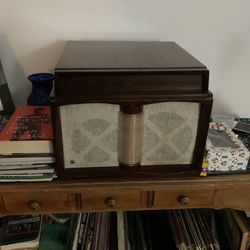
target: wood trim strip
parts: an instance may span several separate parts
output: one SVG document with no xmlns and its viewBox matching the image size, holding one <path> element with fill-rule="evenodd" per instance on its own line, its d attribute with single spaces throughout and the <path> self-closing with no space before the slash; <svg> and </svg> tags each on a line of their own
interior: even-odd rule
<svg viewBox="0 0 250 250">
<path fill-rule="evenodd" d="M 140 206 L 143 208 L 153 208 L 154 206 L 155 195 L 155 191 L 141 191 L 140 200 Z"/>
</svg>

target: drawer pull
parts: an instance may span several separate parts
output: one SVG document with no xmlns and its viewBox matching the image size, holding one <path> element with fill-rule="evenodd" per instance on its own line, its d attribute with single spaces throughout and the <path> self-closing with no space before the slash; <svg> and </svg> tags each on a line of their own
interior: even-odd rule
<svg viewBox="0 0 250 250">
<path fill-rule="evenodd" d="M 185 205 L 187 205 L 188 204 L 190 200 L 189 197 L 182 195 L 180 196 L 179 196 L 177 200 L 180 204 Z"/>
<path fill-rule="evenodd" d="M 115 207 L 116 203 L 116 202 L 112 197 L 111 199 L 110 197 L 106 199 L 105 202 L 108 207 L 113 208 Z"/>
<path fill-rule="evenodd" d="M 41 208 L 40 204 L 36 201 L 30 201 L 29 204 L 30 209 L 32 209 L 34 211 L 39 210 Z"/>
</svg>

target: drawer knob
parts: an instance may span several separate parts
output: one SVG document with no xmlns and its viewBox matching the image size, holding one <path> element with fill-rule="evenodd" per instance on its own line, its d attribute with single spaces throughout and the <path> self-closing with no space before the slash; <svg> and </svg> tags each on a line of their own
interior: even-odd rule
<svg viewBox="0 0 250 250">
<path fill-rule="evenodd" d="M 112 198 L 110 197 L 106 199 L 105 202 L 108 207 L 113 208 L 115 207 L 116 203 L 116 201 Z"/>
<path fill-rule="evenodd" d="M 29 203 L 29 207 L 34 211 L 39 210 L 41 206 L 40 205 L 37 201 L 30 201 Z"/>
<path fill-rule="evenodd" d="M 182 195 L 180 196 L 179 196 L 177 200 L 180 204 L 185 205 L 187 205 L 188 204 L 190 200 L 189 197 L 185 196 L 186 195 Z"/>
</svg>

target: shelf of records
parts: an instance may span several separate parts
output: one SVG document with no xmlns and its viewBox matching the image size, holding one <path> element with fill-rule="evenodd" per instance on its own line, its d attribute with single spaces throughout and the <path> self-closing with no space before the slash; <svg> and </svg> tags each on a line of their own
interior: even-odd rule
<svg viewBox="0 0 250 250">
<path fill-rule="evenodd" d="M 67 214 L 58 214 L 15 216 L 2 217 L 0 220 L 0 250 L 22 250 L 26 249 L 33 250 L 46 250 L 50 249 L 57 250 L 156 250 L 187 249 L 194 250 L 198 249 L 205 250 L 211 249 L 218 250 L 245 250 L 249 249 L 250 235 L 250 219 L 247 212 L 227 209 L 222 210 L 200 209 L 186 209 L 180 210 L 142 211 L 89 213 Z"/>
</svg>

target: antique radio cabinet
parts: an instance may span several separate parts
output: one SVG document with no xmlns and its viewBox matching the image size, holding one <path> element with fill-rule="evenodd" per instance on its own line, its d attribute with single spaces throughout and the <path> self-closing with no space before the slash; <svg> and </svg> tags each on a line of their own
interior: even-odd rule
<svg viewBox="0 0 250 250">
<path fill-rule="evenodd" d="M 55 104 L 54 113 L 55 145 L 56 161 L 59 177 L 64 178 L 103 178 L 108 179 L 115 178 L 119 179 L 150 178 L 178 175 L 197 175 L 201 166 L 212 105 L 212 95 L 208 89 L 208 80 L 209 72 L 206 67 L 174 42 L 130 42 L 68 41 L 65 47 L 55 71 Z"/>
</svg>

